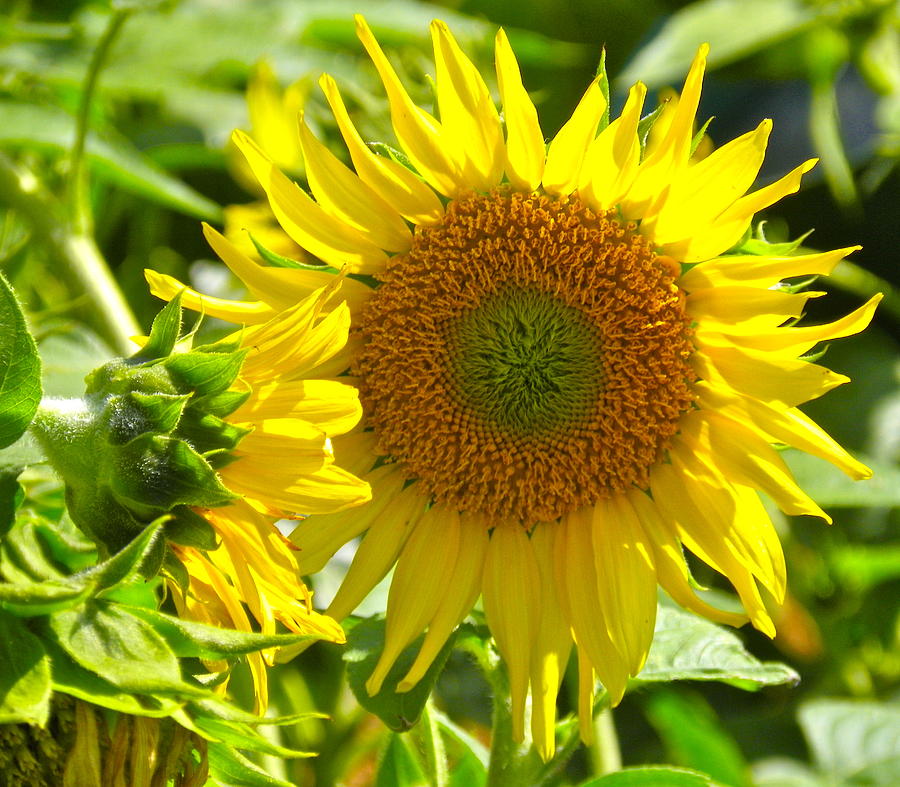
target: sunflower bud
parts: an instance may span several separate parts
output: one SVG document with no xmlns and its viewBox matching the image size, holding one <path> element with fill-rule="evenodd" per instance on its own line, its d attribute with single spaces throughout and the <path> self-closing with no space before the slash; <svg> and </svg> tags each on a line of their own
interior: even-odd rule
<svg viewBox="0 0 900 787">
<path fill-rule="evenodd" d="M 192 512 L 191 507 L 213 508 L 229 503 L 237 497 L 220 482 L 216 471 L 231 461 L 231 452 L 249 431 L 222 420 L 246 399 L 247 393 L 230 390 L 238 376 L 245 354 L 234 342 L 195 347 L 186 352 L 173 354 L 181 326 L 180 300 L 176 299 L 158 314 L 145 347 L 130 358 L 112 360 L 87 375 L 85 395 L 78 399 L 45 399 L 32 427 L 52 463 L 65 480 L 68 508 L 75 523 L 96 542 L 111 551 L 118 551 L 157 517 L 168 513 L 167 536 L 177 542 L 211 549 L 216 540 L 207 522 Z"/>
</svg>

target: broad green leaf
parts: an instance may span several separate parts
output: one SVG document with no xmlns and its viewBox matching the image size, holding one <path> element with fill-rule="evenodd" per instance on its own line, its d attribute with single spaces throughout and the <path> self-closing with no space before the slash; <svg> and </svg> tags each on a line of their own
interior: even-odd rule
<svg viewBox="0 0 900 787">
<path fill-rule="evenodd" d="M 799 682 L 799 677 L 793 669 L 781 663 L 760 661 L 747 652 L 736 635 L 730 631 L 692 614 L 662 603 L 658 610 L 655 634 L 646 665 L 637 678 L 636 682 L 666 682 L 674 680 L 692 680 L 732 682 L 744 688 L 757 688 L 763 686 Z"/>
<path fill-rule="evenodd" d="M 12 289 L 4 276 L 0 273 L 0 449 L 10 446 L 22 436 L 36 413 L 42 394 L 40 361 L 35 343 L 28 329 L 20 306 Z"/>
<path fill-rule="evenodd" d="M 88 579 L 95 583 L 99 591 L 110 590 L 124 584 L 143 581 L 156 573 L 163 558 L 162 552 L 164 548 L 163 523 L 158 521 L 149 525 L 125 547 L 112 557 L 72 578 L 75 580 Z"/>
<path fill-rule="evenodd" d="M 833 700 L 824 699 L 806 702 L 799 709 L 798 718 L 818 769 L 835 783 L 854 786 L 889 787 L 900 783 L 900 710 L 898 706 L 868 701 Z"/>
<path fill-rule="evenodd" d="M 177 657 L 195 657 L 212 660 L 239 656 L 272 647 L 285 646 L 318 639 L 310 636 L 290 634 L 275 634 L 267 635 L 259 633 L 238 631 L 200 623 L 180 618 L 154 610 L 134 607 L 126 610 L 131 614 L 142 619 L 164 638 Z"/>
<path fill-rule="evenodd" d="M 411 667 L 421 643 L 422 636 L 403 651 L 388 674 L 380 691 L 374 696 L 369 696 L 365 684 L 377 663 L 384 644 L 384 617 L 375 617 L 358 622 L 348 633 L 348 641 L 343 657 L 347 665 L 348 680 L 356 698 L 366 709 L 378 716 L 391 729 L 400 732 L 407 731 L 416 723 L 453 646 L 455 634 L 450 637 L 422 679 L 410 691 L 399 693 L 395 691 L 397 684 Z"/>
<path fill-rule="evenodd" d="M 648 719 L 659 735 L 668 754 L 675 764 L 695 769 L 708 774 L 717 782 L 732 787 L 750 787 L 750 771 L 737 745 L 701 695 L 680 690 L 659 689 L 646 697 L 646 711 Z"/>
<path fill-rule="evenodd" d="M 25 723 L 45 726 L 49 715 L 49 704 L 51 693 L 50 662 L 40 640 L 16 617 L 0 611 L 0 724 Z"/>
<path fill-rule="evenodd" d="M 244 756 L 226 744 L 211 742 L 208 746 L 208 758 L 211 776 L 216 780 L 234 787 L 296 787 L 292 783 L 274 778 Z"/>
<path fill-rule="evenodd" d="M 55 613 L 49 617 L 49 627 L 64 650 L 81 666 L 96 673 L 120 689 L 146 693 L 165 692 L 187 697 L 208 695 L 207 691 L 182 680 L 179 661 L 162 636 L 148 623 L 117 606 L 97 601 L 88 601 L 81 608 Z"/>
<path fill-rule="evenodd" d="M 375 783 L 375 787 L 429 787 L 428 781 L 416 757 L 410 748 L 409 739 L 393 732 L 389 737 L 387 746 L 381 758 Z"/>
<path fill-rule="evenodd" d="M 719 787 L 720 783 L 716 782 L 710 777 L 697 771 L 670 766 L 661 765 L 653 766 L 632 767 L 583 782 L 578 787 Z"/>
<path fill-rule="evenodd" d="M 826 507 L 892 507 L 900 505 L 900 469 L 893 465 L 863 456 L 858 458 L 873 470 L 873 477 L 863 481 L 854 481 L 832 465 L 823 460 L 794 449 L 786 449 L 781 454 L 801 488 L 820 505 Z"/>
<path fill-rule="evenodd" d="M 4 535 L 12 526 L 15 518 L 15 514 L 24 499 L 24 492 L 17 479 L 23 468 L 10 468 L 0 467 L 0 536 Z"/>
<path fill-rule="evenodd" d="M 125 190 L 196 218 L 217 221 L 221 221 L 221 210 L 218 205 L 159 168 L 126 139 L 117 135 L 89 132 L 86 139 L 86 154 L 96 172 Z M 61 154 L 69 151 L 75 134 L 75 118 L 57 107 L 0 100 L 0 114 L 4 118 L 0 128 L 0 147 L 53 151 Z"/>
<path fill-rule="evenodd" d="M 0 545 L 0 564 L 4 578 L 16 582 L 42 582 L 46 580 L 67 582 L 69 576 L 61 571 L 49 549 L 40 527 L 36 522 L 24 518 L 8 532 Z"/>
<path fill-rule="evenodd" d="M 700 43 L 713 42 L 709 60 L 711 69 L 729 63 L 763 49 L 803 30 L 815 21 L 817 13 L 814 5 L 795 0 L 699 0 L 676 11 L 634 57 L 616 82 L 619 89 L 624 89 L 640 80 L 652 88 L 681 82 Z M 735 23 L 742 20 L 753 20 L 752 24 Z"/>
<path fill-rule="evenodd" d="M 43 643 L 51 660 L 52 668 L 52 684 L 54 690 L 118 712 L 144 716 L 159 717 L 169 716 L 183 705 L 183 701 L 164 695 L 140 695 L 121 690 L 95 673 L 80 666 L 56 643 L 49 639 L 44 639 Z"/>
<path fill-rule="evenodd" d="M 41 616 L 68 609 L 78 605 L 91 594 L 93 588 L 89 585 L 78 585 L 50 580 L 40 583 L 0 583 L 0 607 L 19 617 L 32 617 Z"/>
</svg>

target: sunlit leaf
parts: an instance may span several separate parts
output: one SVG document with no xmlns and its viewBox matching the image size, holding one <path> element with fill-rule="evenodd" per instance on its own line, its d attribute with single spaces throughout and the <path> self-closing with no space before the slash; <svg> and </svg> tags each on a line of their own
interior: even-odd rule
<svg viewBox="0 0 900 787">
<path fill-rule="evenodd" d="M 40 361 L 35 343 L 27 327 L 23 314 L 16 297 L 4 276 L 0 275 L 0 448 L 5 448 L 18 440 L 26 430 L 37 410 L 41 397 Z"/>
<path fill-rule="evenodd" d="M 51 692 L 50 673 L 50 662 L 40 640 L 17 618 L 0 610 L 0 723 L 26 723 L 44 726 L 48 717 Z"/>
<path fill-rule="evenodd" d="M 578 787 L 719 787 L 720 783 L 715 781 L 710 777 L 700 772 L 688 769 L 661 765 L 655 766 L 634 767 L 582 782 Z"/>
<path fill-rule="evenodd" d="M 397 734 L 390 734 L 386 748 L 381 758 L 375 783 L 376 787 L 428 787 L 428 781 L 416 757 L 410 748 L 409 739 Z"/>
</svg>

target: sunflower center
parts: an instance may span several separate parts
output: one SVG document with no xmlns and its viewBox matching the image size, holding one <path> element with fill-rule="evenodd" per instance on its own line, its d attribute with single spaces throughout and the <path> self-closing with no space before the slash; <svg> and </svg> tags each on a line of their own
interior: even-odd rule
<svg viewBox="0 0 900 787">
<path fill-rule="evenodd" d="M 360 323 L 362 346 L 353 361 L 367 418 L 382 452 L 437 501 L 486 518 L 487 524 L 514 518 L 527 525 L 551 520 L 634 485 L 647 487 L 649 468 L 660 459 L 691 401 L 691 336 L 673 260 L 656 255 L 634 226 L 621 223 L 610 213 L 595 213 L 576 199 L 497 191 L 484 195 L 471 194 L 452 201 L 441 224 L 418 229 L 410 252 L 393 257 Z"/>
<path fill-rule="evenodd" d="M 450 374 L 462 403 L 488 423 L 513 434 L 533 434 L 550 431 L 587 415 L 600 390 L 600 347 L 597 332 L 581 311 L 542 291 L 530 287 L 507 290 L 485 298 L 448 327 Z"/>
</svg>

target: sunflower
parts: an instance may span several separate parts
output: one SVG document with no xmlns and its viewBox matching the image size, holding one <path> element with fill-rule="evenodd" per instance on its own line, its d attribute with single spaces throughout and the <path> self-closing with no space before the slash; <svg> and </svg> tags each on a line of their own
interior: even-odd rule
<svg viewBox="0 0 900 787">
<path fill-rule="evenodd" d="M 344 633 L 334 620 L 313 610 L 310 593 L 299 576 L 295 548 L 274 525 L 277 518 L 297 519 L 301 515 L 332 513 L 366 502 L 370 496 L 369 485 L 335 464 L 330 437 L 343 434 L 355 427 L 362 413 L 356 389 L 338 381 L 314 378 L 329 371 L 346 344 L 350 312 L 343 303 L 323 315 L 322 308 L 338 288 L 333 285 L 313 293 L 269 322 L 246 329 L 237 337 L 246 354 L 234 392 L 244 400 L 226 419 L 229 426 L 245 432 L 219 474 L 226 487 L 240 497 L 223 507 L 196 510 L 213 528 L 219 546 L 211 550 L 173 544 L 172 549 L 191 577 L 186 589 L 173 580 L 168 583 L 181 616 L 238 630 L 275 634 L 277 621 L 293 632 L 343 643 Z M 273 664 L 275 649 L 248 655 L 258 713 L 265 713 L 268 698 L 266 664 Z M 339 358 L 337 368 L 347 364 Z"/>
<path fill-rule="evenodd" d="M 286 234 L 323 262 L 376 281 L 370 290 L 355 281 L 349 304 L 354 324 L 351 372 L 364 406 L 358 429 L 335 441 L 344 458 L 372 484 L 373 501 L 363 509 L 305 520 L 293 533 L 303 573 L 317 572 L 343 543 L 366 533 L 329 613 L 340 620 L 396 565 L 388 598 L 385 648 L 366 688 L 376 694 L 401 651 L 426 631 L 417 659 L 396 688 L 408 691 L 423 675 L 447 638 L 481 597 L 486 620 L 509 670 L 515 739 L 524 740 L 526 700 L 530 691 L 532 738 L 543 758 L 553 756 L 556 694 L 573 645 L 577 645 L 581 732 L 589 740 L 596 677 L 616 704 L 645 661 L 654 629 L 657 584 L 687 608 L 718 622 L 739 625 L 747 620 L 770 637 L 775 631 L 761 591 L 781 602 L 786 586 L 781 546 L 758 493 L 762 491 L 787 513 L 828 517 L 797 485 L 773 444 L 789 445 L 826 459 L 858 480 L 871 474 L 796 407 L 848 380 L 800 357 L 819 342 L 856 333 L 870 321 L 877 299 L 830 325 L 794 327 L 812 293 L 780 285 L 787 278 L 828 274 L 853 248 L 795 256 L 752 256 L 738 250 L 754 214 L 796 190 L 811 160 L 771 184 L 749 193 L 765 154 L 770 120 L 697 161 L 691 144 L 708 47 L 699 48 L 674 111 L 648 147 L 641 144 L 644 85 L 633 86 L 620 116 L 610 122 L 602 79 L 592 81 L 568 121 L 547 145 L 506 36 L 497 32 L 495 54 L 502 117 L 482 77 L 441 21 L 432 23 L 439 119 L 413 103 L 364 20 L 357 16 L 357 32 L 384 83 L 400 154 L 378 156 L 357 133 L 332 78 L 319 81 L 353 161 L 351 171 L 300 123 L 310 196 L 285 177 L 245 134 L 235 136 Z M 264 268 L 222 243 L 217 251 L 258 300 L 214 303 L 193 292 L 187 302 L 235 322 L 256 320 L 316 285 L 324 272 Z M 747 615 L 719 610 L 694 593 L 684 549 L 730 580 Z M 153 291 L 169 298 L 183 285 L 150 273 Z"/>
</svg>

